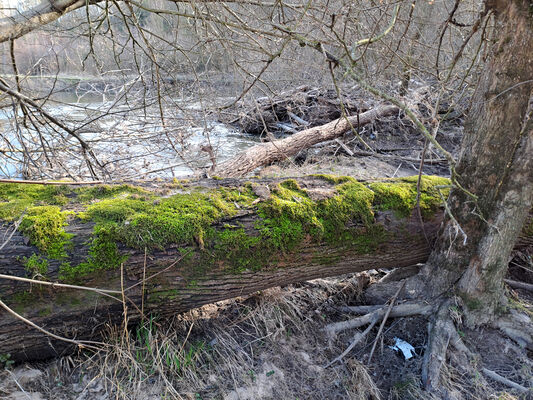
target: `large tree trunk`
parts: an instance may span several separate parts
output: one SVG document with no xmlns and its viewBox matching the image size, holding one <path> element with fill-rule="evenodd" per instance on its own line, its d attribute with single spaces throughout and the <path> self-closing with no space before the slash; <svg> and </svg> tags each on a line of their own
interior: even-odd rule
<svg viewBox="0 0 533 400">
<path fill-rule="evenodd" d="M 531 99 L 533 87 L 533 20 L 528 0 L 492 1 L 500 40 L 494 45 L 492 58 L 486 67 L 474 97 L 469 119 L 465 128 L 465 135 L 457 170 L 461 184 L 478 198 L 477 202 L 459 189 L 452 190 L 448 203 L 452 213 L 465 233 L 461 234 L 452 220 L 448 219 L 425 270 L 429 293 L 433 295 L 442 294 L 455 285 L 458 292 L 471 306 L 468 321 L 474 324 L 484 323 L 492 318 L 495 309 L 503 300 L 503 278 L 508 264 L 510 253 L 532 205 L 533 175 L 533 119 Z"/>
<path fill-rule="evenodd" d="M 383 105 L 358 115 L 345 118 L 340 118 L 323 125 L 304 130 L 294 134 L 287 138 L 254 146 L 220 165 L 215 171 L 216 175 L 224 177 L 241 177 L 259 167 L 283 160 L 293 155 L 318 143 L 334 139 L 341 136 L 354 127 L 362 126 L 372 122 L 380 117 L 391 115 L 398 111 L 397 106 Z"/>
<path fill-rule="evenodd" d="M 422 296 L 443 299 L 440 309 L 431 325 L 429 343 L 425 356 L 423 377 L 427 390 L 439 391 L 440 368 L 445 360 L 448 343 L 457 343 L 455 329 L 449 315 L 450 304 L 462 301 L 463 321 L 467 326 L 475 327 L 495 319 L 498 309 L 506 309 L 503 282 L 513 245 L 522 228 L 532 204 L 533 182 L 533 116 L 532 112 L 533 70 L 533 21 L 531 14 L 531 2 L 524 0 L 488 0 L 486 5 L 494 11 L 498 39 L 493 48 L 491 58 L 486 66 L 473 99 L 457 169 L 461 185 L 475 195 L 477 200 L 460 189 L 453 189 L 447 203 L 457 222 L 447 218 L 432 254 L 422 272 L 411 284 L 420 285 Z M 531 324 L 523 328 L 531 335 Z"/>
<path fill-rule="evenodd" d="M 298 180 L 263 180 L 241 186 L 244 183 L 235 180 L 172 184 L 155 198 L 128 187 L 57 188 L 31 185 L 31 190 L 25 191 L 23 184 L 12 190 L 10 184 L 0 184 L 0 216 L 4 207 L 35 195 L 37 207 L 26 204 L 27 211 L 20 228 L 0 252 L 0 274 L 29 278 L 38 273 L 39 279 L 57 282 L 67 259 L 71 266 L 78 266 L 78 276 L 70 272 L 66 281 L 119 292 L 110 293 L 117 300 L 92 291 L 57 286 L 45 286 L 0 278 L 0 299 L 16 312 L 51 333 L 76 340 L 98 337 L 109 325 L 123 322 L 122 287 L 127 298 L 128 317 L 131 324 L 141 319 L 140 310 L 164 317 L 206 304 L 279 285 L 382 267 L 403 267 L 425 261 L 431 249 L 423 233 L 432 241 L 443 215 L 433 186 L 443 181 L 429 177 L 424 192 L 435 199 L 425 204 L 426 218 L 423 227 L 418 218 L 409 217 L 416 196 L 416 178 L 391 183 L 372 182 L 364 185 L 348 178 L 307 177 Z M 193 208 L 206 208 L 206 204 L 213 204 L 225 210 L 234 202 L 241 205 L 227 214 L 198 225 L 192 242 L 184 236 L 164 244 L 164 249 L 152 246 L 146 255 L 142 244 L 132 248 L 119 243 L 120 253 L 129 255 L 123 266 L 122 278 L 120 264 L 107 264 L 114 255 L 111 242 L 104 246 L 104 257 L 99 257 L 95 252 L 103 246 L 96 241 L 98 227 L 108 227 L 115 220 L 101 221 L 104 214 L 118 221 L 114 225 L 116 232 L 135 232 L 135 237 L 147 234 L 143 243 L 149 249 L 152 238 L 174 228 L 185 214 L 193 213 L 186 224 L 197 224 L 199 218 L 186 199 L 193 199 Z M 0 307 L 0 354 L 10 353 L 14 360 L 50 358 L 75 348 L 72 343 L 56 340 Z M 33 219 L 38 210 L 54 209 L 43 205 L 44 193 L 57 203 L 57 193 L 71 200 L 64 208 L 77 212 L 83 211 L 95 219 L 84 222 L 70 213 L 65 231 L 72 234 L 70 246 L 66 246 L 68 255 L 53 257 L 31 243 L 37 243 L 31 223 L 50 228 L 52 219 L 44 223 Z M 157 225 L 158 217 L 167 210 L 166 202 L 179 205 L 174 221 L 167 225 Z M 148 235 L 139 225 L 151 211 L 142 208 L 144 203 L 157 211 L 149 225 L 154 228 Z M 126 220 L 116 217 L 130 200 L 140 211 Z M 36 255 L 48 261 L 44 269 L 37 266 Z M 87 265 L 93 265 L 97 259 L 105 264 L 89 271 Z M 300 215 L 300 205 L 307 205 L 307 214 Z M 87 196 L 97 194 L 105 200 L 92 200 Z M 240 190 L 248 195 L 244 200 L 235 193 Z M 0 237 L 4 239 L 7 225 L 0 229 Z M 115 240 L 126 240 L 130 235 L 124 234 Z M 220 193 L 230 196 L 227 204 Z M 92 257 L 93 264 L 82 264 Z M 6 203 L 10 192 L 14 198 Z M 27 262 L 33 255 L 34 263 Z M 110 200 L 109 193 L 117 198 Z"/>
</svg>

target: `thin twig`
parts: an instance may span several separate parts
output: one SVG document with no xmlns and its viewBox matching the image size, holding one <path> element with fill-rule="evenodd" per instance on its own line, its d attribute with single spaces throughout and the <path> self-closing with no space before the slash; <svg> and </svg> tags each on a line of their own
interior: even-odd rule
<svg viewBox="0 0 533 400">
<path fill-rule="evenodd" d="M 345 351 L 333 360 L 328 363 L 324 368 L 328 368 L 329 367 L 346 356 L 353 348 L 354 346 L 367 336 L 370 331 L 375 325 L 379 320 L 379 317 L 375 317 L 368 327 L 362 332 L 364 333 L 357 332 L 352 340 L 352 341 Z"/>
<path fill-rule="evenodd" d="M 526 393 L 530 391 L 525 387 L 519 384 L 508 379 L 503 377 L 495 372 L 486 368 L 482 368 L 482 372 L 490 378 L 498 382 L 514 389 L 522 393 Z"/>
<path fill-rule="evenodd" d="M 7 312 L 11 314 L 18 319 L 45 334 L 53 338 L 58 340 L 63 341 L 77 345 L 80 348 L 90 348 L 96 350 L 100 350 L 100 347 L 96 346 L 105 346 L 105 344 L 101 342 L 89 341 L 80 341 L 67 338 L 60 336 L 48 331 L 29 320 L 24 317 L 16 312 L 8 306 L 0 299 L 0 307 L 4 308 Z"/>
<path fill-rule="evenodd" d="M 90 291 L 105 295 L 119 301 L 121 301 L 114 296 L 110 296 L 110 294 L 121 294 L 121 291 L 88 287 L 75 285 L 65 284 L 54 282 L 43 281 L 39 280 L 21 277 L 3 274 L 0 274 L 0 279 L 3 279 L 19 281 L 35 284 L 50 286 L 54 288 L 60 287 L 73 289 Z"/>
<path fill-rule="evenodd" d="M 19 226 L 22 221 L 26 211 L 25 209 L 19 218 L 13 225 L 13 229 L 12 231 L 4 242 L 0 246 L 0 250 L 2 250 L 11 240 L 13 236 L 17 230 Z"/>
</svg>

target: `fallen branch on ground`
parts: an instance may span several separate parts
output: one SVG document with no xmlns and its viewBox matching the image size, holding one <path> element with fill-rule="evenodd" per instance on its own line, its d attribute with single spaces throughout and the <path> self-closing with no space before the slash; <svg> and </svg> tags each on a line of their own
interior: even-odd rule
<svg viewBox="0 0 533 400">
<path fill-rule="evenodd" d="M 222 177 L 241 177 L 259 167 L 283 160 L 290 156 L 321 142 L 332 140 L 342 135 L 348 131 L 355 125 L 362 126 L 372 122 L 378 118 L 394 114 L 399 111 L 396 106 L 383 105 L 358 115 L 345 118 L 340 118 L 324 125 L 315 127 L 301 131 L 287 138 L 254 146 L 220 165 L 216 170 L 215 174 Z"/>
<path fill-rule="evenodd" d="M 530 391 L 525 387 L 508 379 L 504 377 L 503 377 L 495 372 L 486 368 L 482 368 L 483 373 L 489 377 L 490 378 L 500 383 L 512 388 L 520 392 L 521 393 L 526 393 Z"/>
<path fill-rule="evenodd" d="M 508 279 L 504 279 L 504 282 L 508 284 L 510 286 L 515 289 L 519 289 L 526 290 L 532 292 L 533 292 L 533 284 L 529 284 L 524 282 L 521 282 L 513 280 Z"/>
<path fill-rule="evenodd" d="M 356 313 L 366 312 L 368 313 L 360 317 L 327 325 L 325 329 L 329 334 L 333 335 L 345 330 L 357 328 L 369 324 L 377 317 L 380 319 L 379 316 L 383 317 L 387 310 L 386 305 L 380 305 L 376 306 L 360 306 L 354 307 Z M 430 315 L 434 310 L 434 306 L 430 305 L 431 304 L 416 302 L 418 303 L 406 303 L 395 306 L 390 310 L 390 317 L 404 317 L 416 315 Z M 351 309 L 352 307 L 346 307 L 345 310 Z"/>
</svg>

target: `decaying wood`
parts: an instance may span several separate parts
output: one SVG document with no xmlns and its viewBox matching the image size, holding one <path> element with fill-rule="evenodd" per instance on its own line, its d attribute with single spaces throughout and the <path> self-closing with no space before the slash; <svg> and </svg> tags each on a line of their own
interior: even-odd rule
<svg viewBox="0 0 533 400">
<path fill-rule="evenodd" d="M 222 122 L 232 124 L 245 133 L 260 135 L 267 133 L 292 133 L 316 126 L 323 125 L 340 117 L 342 108 L 341 103 L 335 90 L 328 90 L 306 86 L 302 86 L 292 90 L 281 93 L 274 98 L 268 97 L 257 98 L 252 104 L 239 104 L 228 112 L 222 113 L 220 117 Z M 350 114 L 361 113 L 367 110 L 366 106 L 356 106 L 352 100 L 353 96 L 345 95 L 343 103 L 346 112 Z"/>
<path fill-rule="evenodd" d="M 141 319 L 141 307 L 145 314 L 154 313 L 163 318 L 210 303 L 244 295 L 267 288 L 301 281 L 382 267 L 403 267 L 423 262 L 431 251 L 422 234 L 419 221 L 397 217 L 391 212 L 375 212 L 376 222 L 382 225 L 388 235 L 373 253 L 363 254 L 354 247 L 305 240 L 290 253 L 282 254 L 256 271 L 247 270 L 236 272 L 216 263 L 207 271 L 191 276 L 191 269 L 212 251 L 207 242 L 204 249 L 201 245 L 175 246 L 149 253 L 145 263 L 144 251 L 121 247 L 122 252 L 130 256 L 124 266 L 123 284 L 129 322 L 133 324 Z M 74 340 L 95 339 L 111 324 L 121 324 L 123 317 L 122 296 L 116 293 L 121 291 L 121 269 L 98 271 L 83 279 L 83 286 L 105 290 L 98 292 L 54 285 L 40 285 L 22 280 L 0 279 L 0 299 L 16 312 L 39 327 L 56 335 Z M 0 354 L 10 354 L 13 360 L 41 359 L 60 355 L 75 349 L 74 345 L 48 336 L 2 309 L 0 313 Z M 32 278 L 21 261 L 37 251 L 18 230 L 0 254 L 0 274 L 24 278 Z M 71 264 L 76 266 L 87 258 L 88 240 L 92 234 L 92 224 L 72 219 L 67 227 L 67 231 L 74 234 Z M 226 229 L 227 224 L 243 227 L 246 231 L 255 232 L 258 218 L 253 209 L 248 209 L 235 216 L 214 224 L 213 229 Z M 311 193 L 331 191 L 332 184 L 318 178 L 309 177 L 298 179 L 299 184 Z M 211 188 L 243 185 L 242 181 L 228 179 L 188 183 L 189 187 L 204 184 Z M 433 238 L 443 215 L 439 212 L 423 226 L 427 234 Z M 60 261 L 49 260 L 47 279 L 51 282 L 57 281 Z M 260 180 L 261 184 L 269 183 L 271 187 L 280 180 Z M 0 238 L 9 227 L 4 224 L 0 229 Z M 182 260 L 184 255 L 188 257 L 187 263 Z"/>
<path fill-rule="evenodd" d="M 314 145 L 315 144 L 334 139 L 342 135 L 356 125 L 362 126 L 372 122 L 378 118 L 394 114 L 399 111 L 396 106 L 386 105 L 382 105 L 358 115 L 353 116 L 346 118 L 340 118 L 323 125 L 307 129 L 297 133 L 287 138 L 254 146 L 222 164 L 216 169 L 215 174 L 224 177 L 241 177 L 259 167 L 265 165 L 282 160 Z"/>
</svg>

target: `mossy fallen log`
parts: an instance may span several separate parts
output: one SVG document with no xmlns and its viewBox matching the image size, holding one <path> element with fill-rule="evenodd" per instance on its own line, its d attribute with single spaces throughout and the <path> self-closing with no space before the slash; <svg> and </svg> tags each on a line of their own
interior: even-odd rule
<svg viewBox="0 0 533 400">
<path fill-rule="evenodd" d="M 426 261 L 432 242 L 442 218 L 441 199 L 438 186 L 448 185 L 448 179 L 437 177 L 423 177 L 420 203 L 424 224 L 413 213 L 416 196 L 416 177 L 372 182 L 359 182 L 349 177 L 311 176 L 295 179 L 232 180 L 176 181 L 171 183 L 155 182 L 149 186 L 124 185 L 79 187 L 9 184 L 0 184 L 0 238 L 7 238 L 13 222 L 20 221 L 19 228 L 0 252 L 0 274 L 120 291 L 124 289 L 130 324 L 140 320 L 142 311 L 164 317 L 210 303 L 289 283 L 382 267 L 403 267 Z M 57 335 L 77 340 L 97 337 L 111 324 L 120 324 L 123 320 L 122 295 L 103 296 L 95 292 L 40 285 L 0 278 L 0 299 L 12 309 L 37 325 Z M 76 346 L 50 337 L 0 308 L 0 355 L 10 354 L 12 360 L 41 359 L 56 356 L 73 350 Z"/>
</svg>

